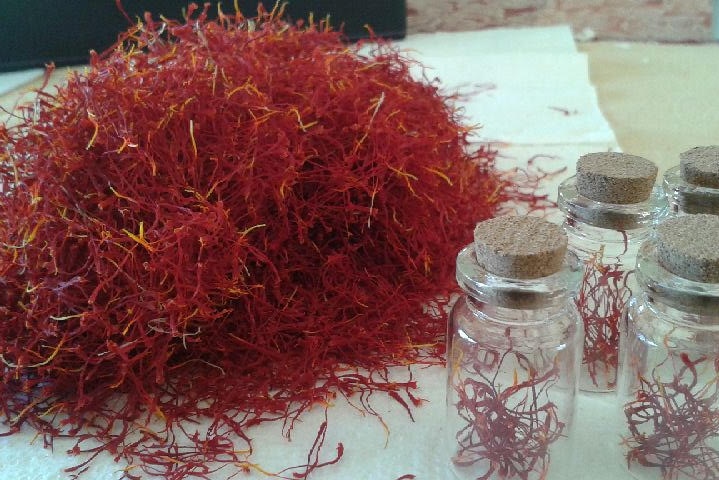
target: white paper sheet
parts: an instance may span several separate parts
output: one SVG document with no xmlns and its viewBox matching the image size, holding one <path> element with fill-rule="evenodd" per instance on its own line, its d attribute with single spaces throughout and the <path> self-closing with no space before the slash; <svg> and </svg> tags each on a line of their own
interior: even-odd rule
<svg viewBox="0 0 719 480">
<path fill-rule="evenodd" d="M 3 95 L 13 91 L 22 86 L 40 78 L 41 78 L 44 72 L 42 69 L 31 69 L 5 73 L 0 73 L 0 95 Z"/>
<path fill-rule="evenodd" d="M 401 42 L 403 48 L 413 49 L 426 56 L 444 55 L 450 52 L 460 52 L 464 54 L 475 54 L 484 52 L 499 53 L 537 53 L 541 52 L 562 53 L 572 53 L 577 51 L 572 32 L 570 27 L 566 25 L 525 28 L 497 28 L 478 31 L 425 33 L 410 36 Z"/>
<path fill-rule="evenodd" d="M 548 52 L 530 53 L 498 53 L 490 51 L 472 53 L 457 51 L 449 51 L 442 55 L 426 55 L 419 52 L 411 52 L 410 55 L 421 59 L 426 68 L 427 76 L 436 77 L 449 84 L 501 85 L 505 87 L 518 87 L 533 88 L 580 87 L 589 86 L 590 82 L 587 55 L 582 53 L 552 53 Z"/>
</svg>

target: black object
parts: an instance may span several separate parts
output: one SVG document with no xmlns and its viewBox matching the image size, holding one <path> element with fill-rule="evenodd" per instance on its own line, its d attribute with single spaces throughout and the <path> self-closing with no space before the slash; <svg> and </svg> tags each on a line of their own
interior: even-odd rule
<svg viewBox="0 0 719 480">
<path fill-rule="evenodd" d="M 115 0 L 77 0 L 59 2 L 55 0 L 0 0 L 0 72 L 41 66 L 53 61 L 57 66 L 87 63 L 89 50 L 103 51 L 114 43 L 118 34 L 129 27 L 127 20 L 117 8 Z M 368 36 L 364 24 L 370 25 L 377 35 L 387 38 L 402 38 L 406 33 L 406 0 L 295 0 L 288 2 L 285 12 L 290 19 L 306 19 L 311 11 L 317 20 L 329 14 L 331 23 L 336 29 L 341 27 L 348 40 L 355 40 Z M 147 11 L 170 18 L 180 19 L 190 0 L 122 0 L 123 7 L 132 19 Z M 258 5 L 258 0 L 240 0 L 238 3 L 242 12 L 249 17 L 254 16 Z M 263 4 L 267 10 L 271 10 L 276 2 L 264 0 Z M 226 11 L 234 9 L 232 1 L 224 1 L 223 5 Z M 215 13 L 215 0 L 210 10 Z"/>
</svg>

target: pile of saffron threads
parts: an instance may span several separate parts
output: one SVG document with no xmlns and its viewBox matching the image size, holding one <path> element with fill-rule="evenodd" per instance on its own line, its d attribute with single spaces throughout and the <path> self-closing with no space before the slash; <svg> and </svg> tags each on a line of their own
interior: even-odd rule
<svg viewBox="0 0 719 480">
<path fill-rule="evenodd" d="M 40 88 L 33 104 L 17 108 L 14 120 L 0 127 L 0 359 L 3 365 L 0 398 L 5 436 L 32 427 L 51 445 L 53 439 L 67 436 L 78 442 L 70 452 L 88 454 L 71 472 L 81 474 L 104 451 L 127 463 L 125 478 L 207 478 L 215 467 L 249 468 L 252 443 L 248 428 L 267 421 L 284 421 L 289 436 L 293 420 L 314 405 L 325 405 L 336 397 L 385 392 L 409 409 L 418 403 L 415 381 L 393 382 L 387 373 L 391 366 L 442 362 L 445 321 L 441 313 L 444 300 L 452 290 L 455 252 L 470 240 L 474 223 L 493 215 L 514 187 L 493 171 L 493 151 L 471 150 L 459 111 L 435 83 L 410 77 L 411 62 L 389 44 L 363 54 L 324 23 L 287 24 L 276 10 L 249 19 L 237 12 L 209 20 L 206 11 L 191 5 L 183 21 L 155 20 L 149 15 L 121 35 L 119 42 L 104 54 L 92 54 L 87 71 L 71 74 L 60 88 Z M 277 474 L 298 479 L 342 457 L 341 443 L 328 459 L 319 458 L 324 423 L 304 465 Z M 207 431 L 184 427 L 186 421 L 210 419 Z"/>
</svg>

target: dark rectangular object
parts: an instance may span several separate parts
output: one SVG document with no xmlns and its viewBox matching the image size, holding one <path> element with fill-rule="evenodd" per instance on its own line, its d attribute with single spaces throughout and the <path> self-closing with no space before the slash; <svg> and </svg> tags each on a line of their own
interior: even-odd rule
<svg viewBox="0 0 719 480">
<path fill-rule="evenodd" d="M 118 9 L 114 0 L 77 0 L 66 2 L 54 0 L 0 0 L 0 72 L 40 66 L 53 62 L 57 65 L 87 64 L 88 54 L 91 49 L 102 51 L 113 44 L 118 34 L 128 28 L 127 21 Z M 311 11 L 316 19 L 330 15 L 331 24 L 337 29 L 343 24 L 343 31 L 350 41 L 368 36 L 364 24 L 369 24 L 379 36 L 390 38 L 402 38 L 406 33 L 406 0 L 295 0 L 287 3 L 286 12 L 290 19 L 306 19 Z M 180 18 L 189 1 L 167 0 L 122 0 L 123 6 L 132 19 L 146 11 L 170 18 Z M 238 3 L 242 12 L 249 17 L 254 16 L 258 5 L 258 0 L 240 0 Z M 270 11 L 276 3 L 264 0 L 263 5 Z M 234 8 L 232 1 L 222 3 L 226 11 Z M 214 12 L 216 3 L 209 9 Z"/>
</svg>

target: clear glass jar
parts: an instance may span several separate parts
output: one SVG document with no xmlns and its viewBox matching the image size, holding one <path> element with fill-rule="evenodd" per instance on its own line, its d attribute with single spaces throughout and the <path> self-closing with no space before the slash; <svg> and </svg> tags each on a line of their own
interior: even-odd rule
<svg viewBox="0 0 719 480">
<path fill-rule="evenodd" d="M 675 166 L 665 172 L 663 180 L 663 187 L 667 202 L 667 216 L 686 214 L 697 214 L 701 213 L 719 215 L 719 188 L 697 185 L 686 181 L 682 178 L 680 166 Z"/>
<path fill-rule="evenodd" d="M 680 277 L 666 269 L 659 260 L 657 243 L 653 238 L 640 247 L 634 281 L 636 286 L 621 323 L 620 371 L 617 390 L 621 409 L 618 413 L 618 429 L 623 457 L 621 461 L 628 466 L 630 474 L 638 479 L 707 480 L 719 478 L 719 284 L 699 282 Z"/>
<path fill-rule="evenodd" d="M 446 433 L 451 468 L 457 479 L 537 480 L 551 477 L 561 457 L 571 457 L 571 429 L 575 408 L 579 365 L 583 335 L 581 322 L 571 299 L 581 276 L 580 262 L 572 252 L 565 252 L 561 270 L 550 275 L 533 279 L 511 279 L 491 274 L 478 263 L 473 243 L 461 251 L 457 258 L 457 280 L 464 293 L 454 305 L 450 314 L 448 334 L 448 379 Z"/>
<path fill-rule="evenodd" d="M 631 293 L 628 283 L 636 261 L 636 253 L 641 243 L 649 237 L 653 226 L 663 214 L 663 195 L 659 186 L 653 189 L 648 200 L 639 203 L 617 204 L 596 201 L 582 196 L 577 190 L 577 177 L 573 176 L 561 183 L 558 192 L 558 206 L 564 214 L 563 226 L 568 236 L 569 249 L 575 252 L 584 265 L 584 271 L 575 301 L 584 325 L 585 334 L 580 382 L 580 389 L 592 392 L 606 392 L 615 390 L 619 355 L 619 320 Z"/>
</svg>

